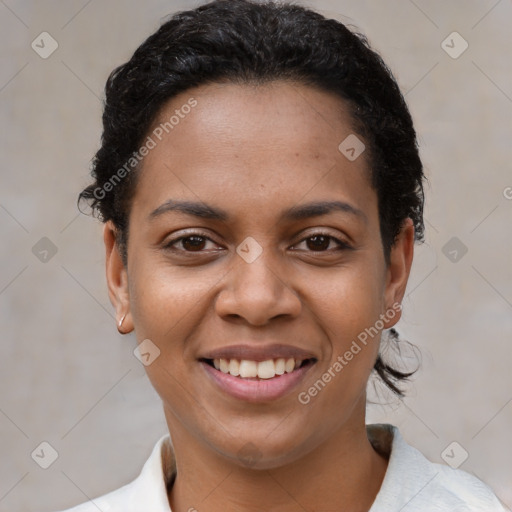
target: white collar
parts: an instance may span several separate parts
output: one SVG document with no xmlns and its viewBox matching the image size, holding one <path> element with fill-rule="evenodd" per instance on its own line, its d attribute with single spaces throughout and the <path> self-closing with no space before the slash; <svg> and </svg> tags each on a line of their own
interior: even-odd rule
<svg viewBox="0 0 512 512">
<path fill-rule="evenodd" d="M 485 484 L 464 471 L 454 470 L 446 466 L 431 462 L 403 439 L 397 427 L 387 424 L 366 425 L 369 440 L 377 451 L 389 459 L 386 473 L 380 489 L 369 512 L 375 512 L 401 510 L 429 510 L 433 502 L 446 506 L 445 510 L 453 510 L 460 506 L 472 505 L 468 510 L 504 511 L 491 491 Z M 115 491 L 70 510 L 67 512 L 97 512 L 98 508 L 103 512 L 172 512 L 169 505 L 167 488 L 173 485 L 176 470 L 170 434 L 160 437 L 139 476 L 134 481 Z"/>
</svg>

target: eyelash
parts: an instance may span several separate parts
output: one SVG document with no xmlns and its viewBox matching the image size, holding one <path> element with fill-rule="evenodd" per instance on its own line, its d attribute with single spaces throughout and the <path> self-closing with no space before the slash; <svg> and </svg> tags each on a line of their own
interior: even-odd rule
<svg viewBox="0 0 512 512">
<path fill-rule="evenodd" d="M 173 247 L 181 241 L 191 238 L 195 237 L 199 237 L 212 242 L 215 243 L 210 237 L 203 233 L 199 232 L 192 232 L 184 236 L 181 236 L 175 239 L 170 240 L 169 242 L 165 244 L 164 249 L 173 251 L 174 252 L 183 252 L 192 254 L 196 252 L 204 252 L 202 251 L 188 251 L 184 249 L 179 250 Z"/>
<path fill-rule="evenodd" d="M 204 233 L 200 232 L 193 232 L 185 236 L 181 236 L 166 243 L 164 249 L 176 252 L 189 253 L 187 254 L 203 253 L 203 250 L 197 251 L 188 251 L 185 249 L 177 249 L 175 246 L 180 242 L 195 237 L 202 238 L 213 243 L 215 243 L 211 238 Z M 338 246 L 335 250 L 347 250 L 352 248 L 348 243 L 333 236 L 326 233 L 319 232 L 310 234 L 294 245 L 298 245 L 315 237 L 324 237 L 329 239 L 329 246 L 331 241 L 335 242 Z M 328 249 L 321 251 L 315 251 L 311 250 L 306 252 L 319 253 L 331 253 L 334 249 Z"/>
</svg>

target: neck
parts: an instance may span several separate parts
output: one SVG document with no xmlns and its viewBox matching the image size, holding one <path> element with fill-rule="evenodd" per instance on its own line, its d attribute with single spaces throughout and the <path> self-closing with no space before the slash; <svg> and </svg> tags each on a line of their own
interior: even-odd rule
<svg viewBox="0 0 512 512">
<path fill-rule="evenodd" d="M 245 467 L 222 456 L 191 435 L 186 429 L 172 421 L 172 435 L 176 459 L 177 475 L 169 497 L 172 512 L 206 511 L 211 512 L 258 512 L 262 510 L 278 510 L 282 512 L 294 512 L 318 509 L 320 504 L 322 510 L 350 510 L 354 512 L 368 512 L 378 492 L 387 468 L 387 461 L 375 451 L 367 437 L 363 413 L 363 421 L 357 424 L 343 427 L 325 442 L 294 462 L 271 469 L 256 469 Z"/>
</svg>

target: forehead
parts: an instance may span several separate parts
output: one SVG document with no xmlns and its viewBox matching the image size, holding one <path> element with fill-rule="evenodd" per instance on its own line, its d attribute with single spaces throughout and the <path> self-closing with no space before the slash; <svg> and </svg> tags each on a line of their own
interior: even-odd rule
<svg viewBox="0 0 512 512">
<path fill-rule="evenodd" d="M 358 208 L 368 210 L 376 207 L 376 195 L 370 184 L 368 164 L 365 152 L 353 161 L 338 149 L 342 142 L 355 135 L 347 105 L 337 96 L 307 86 L 284 82 L 275 82 L 263 85 L 214 84 L 190 89 L 169 101 L 160 111 L 148 134 L 154 146 L 144 158 L 132 211 L 147 212 L 172 197 L 186 198 L 226 207 L 251 207 L 254 212 L 269 213 L 281 205 L 292 206 L 302 200 L 346 200 Z"/>
</svg>

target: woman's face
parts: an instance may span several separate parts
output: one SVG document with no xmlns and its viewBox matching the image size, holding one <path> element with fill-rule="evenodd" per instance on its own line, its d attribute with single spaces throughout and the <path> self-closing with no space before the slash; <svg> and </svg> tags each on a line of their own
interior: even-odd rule
<svg viewBox="0 0 512 512">
<path fill-rule="evenodd" d="M 353 140 L 341 153 L 339 144 L 354 133 L 346 106 L 338 97 L 301 85 L 278 82 L 262 86 L 215 84 L 192 89 L 172 99 L 159 114 L 149 134 L 155 144 L 144 159 L 129 216 L 128 266 L 125 270 L 113 241 L 112 225 L 106 225 L 107 265 L 111 297 L 120 315 L 127 313 L 122 329 L 135 329 L 138 342 L 143 342 L 148 376 L 163 401 L 170 432 L 187 432 L 197 443 L 243 465 L 249 456 L 257 467 L 274 467 L 300 458 L 344 429 L 359 428 L 364 422 L 366 384 L 378 353 L 381 330 L 396 324 L 412 258 L 413 228 L 408 222 L 392 250 L 390 265 L 386 265 L 380 233 L 376 191 L 370 186 L 367 155 Z"/>
</svg>

